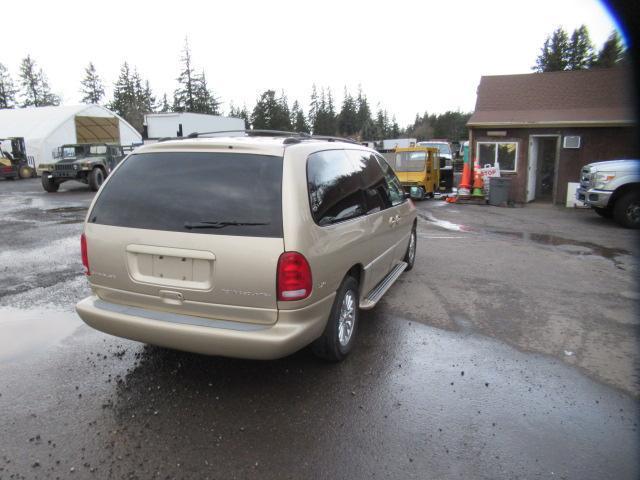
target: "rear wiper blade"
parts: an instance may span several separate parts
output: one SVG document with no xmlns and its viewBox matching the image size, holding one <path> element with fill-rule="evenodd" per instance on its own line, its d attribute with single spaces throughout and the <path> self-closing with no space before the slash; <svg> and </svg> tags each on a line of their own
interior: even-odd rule
<svg viewBox="0 0 640 480">
<path fill-rule="evenodd" d="M 227 226 L 252 226 L 269 225 L 269 223 L 263 222 L 248 222 L 226 221 L 200 221 L 198 222 L 185 222 L 184 227 L 187 229 L 197 229 L 212 228 L 216 229 L 223 228 Z"/>
</svg>

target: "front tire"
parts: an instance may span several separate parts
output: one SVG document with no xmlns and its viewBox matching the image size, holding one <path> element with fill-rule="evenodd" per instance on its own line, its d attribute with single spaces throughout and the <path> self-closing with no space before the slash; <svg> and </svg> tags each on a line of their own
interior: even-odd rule
<svg viewBox="0 0 640 480">
<path fill-rule="evenodd" d="M 105 177 L 103 172 L 101 168 L 95 168 L 89 173 L 88 180 L 89 186 L 92 191 L 98 191 L 103 182 Z"/>
<path fill-rule="evenodd" d="M 59 187 L 59 183 L 58 183 L 52 178 L 48 178 L 48 172 L 43 172 L 41 179 L 42 185 L 45 191 L 49 193 L 54 193 L 58 191 Z"/>
<path fill-rule="evenodd" d="M 323 335 L 312 344 L 312 348 L 315 355 L 328 361 L 337 362 L 342 360 L 349 354 L 353 347 L 357 330 L 359 315 L 359 284 L 352 276 L 346 276 L 337 292 Z"/>
<path fill-rule="evenodd" d="M 636 191 L 632 191 L 627 193 L 615 202 L 613 214 L 615 219 L 618 223 L 626 228 L 635 229 L 640 229 L 640 192 Z"/>
<path fill-rule="evenodd" d="M 30 166 L 26 165 L 21 165 L 18 170 L 18 175 L 20 179 L 24 179 L 31 178 L 33 175 L 33 170 Z"/>
</svg>

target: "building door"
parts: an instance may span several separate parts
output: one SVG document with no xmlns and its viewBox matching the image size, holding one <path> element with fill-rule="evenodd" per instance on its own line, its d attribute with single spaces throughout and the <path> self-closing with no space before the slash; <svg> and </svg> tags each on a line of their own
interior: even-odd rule
<svg viewBox="0 0 640 480">
<path fill-rule="evenodd" d="M 531 136 L 529 142 L 528 162 L 527 179 L 527 184 L 526 201 L 529 202 L 533 201 L 535 198 L 535 189 L 537 178 L 536 174 L 537 170 L 538 143 L 536 137 Z"/>
<path fill-rule="evenodd" d="M 555 135 L 531 135 L 529 142 L 529 157 L 527 183 L 527 202 L 535 200 L 543 200 L 552 201 L 555 193 L 556 185 L 557 168 L 558 158 L 559 136 Z"/>
</svg>

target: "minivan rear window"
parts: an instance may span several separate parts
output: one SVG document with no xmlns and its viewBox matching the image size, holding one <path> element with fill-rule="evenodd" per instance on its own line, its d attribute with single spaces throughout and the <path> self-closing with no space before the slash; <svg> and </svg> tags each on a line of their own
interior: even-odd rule
<svg viewBox="0 0 640 480">
<path fill-rule="evenodd" d="M 209 234 L 282 238 L 282 157 L 240 153 L 182 152 L 135 153 L 127 158 L 104 186 L 89 216 L 89 222 L 98 224 L 146 229 Z"/>
</svg>

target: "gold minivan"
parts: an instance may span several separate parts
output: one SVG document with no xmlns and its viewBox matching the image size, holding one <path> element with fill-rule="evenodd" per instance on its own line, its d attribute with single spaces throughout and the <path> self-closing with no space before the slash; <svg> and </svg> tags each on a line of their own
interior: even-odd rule
<svg viewBox="0 0 640 480">
<path fill-rule="evenodd" d="M 106 333 L 147 343 L 197 353 L 256 359 L 272 359 L 286 356 L 312 343 L 315 354 L 330 360 L 342 360 L 352 349 L 358 325 L 359 309 L 372 309 L 403 271 L 412 269 L 416 251 L 416 211 L 387 162 L 375 151 L 341 139 L 295 135 L 269 136 L 255 132 L 235 137 L 205 137 L 174 140 L 143 146 L 123 160 L 104 183 L 89 209 L 81 238 L 82 258 L 93 294 L 76 305 L 77 312 L 87 324 Z"/>
</svg>

